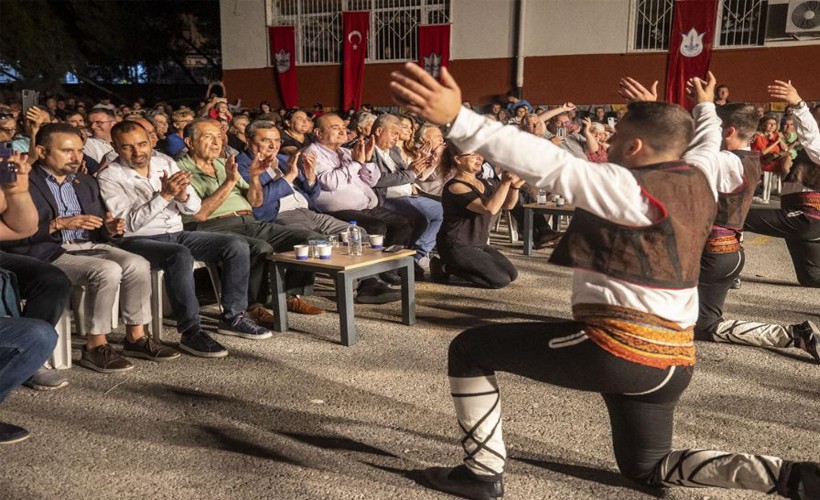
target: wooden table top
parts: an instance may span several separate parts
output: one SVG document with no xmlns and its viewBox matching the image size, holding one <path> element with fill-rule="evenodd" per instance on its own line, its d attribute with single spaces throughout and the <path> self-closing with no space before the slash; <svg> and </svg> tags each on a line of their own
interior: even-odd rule
<svg viewBox="0 0 820 500">
<path fill-rule="evenodd" d="M 556 206 L 555 202 L 548 202 L 544 204 L 531 203 L 525 204 L 522 206 L 527 209 L 543 210 L 547 210 L 553 212 L 574 212 L 576 208 L 574 205 L 566 204 L 560 207 Z"/>
<path fill-rule="evenodd" d="M 369 265 L 415 255 L 417 251 L 407 249 L 392 253 L 387 253 L 367 247 L 363 248 L 363 254 L 360 256 L 352 256 L 347 254 L 347 248 L 343 246 L 333 248 L 333 253 L 330 259 L 324 260 L 314 258 L 305 260 L 297 260 L 294 251 L 270 254 L 269 259 L 277 262 L 307 265 L 321 269 L 326 269 L 340 271 L 357 268 Z"/>
</svg>

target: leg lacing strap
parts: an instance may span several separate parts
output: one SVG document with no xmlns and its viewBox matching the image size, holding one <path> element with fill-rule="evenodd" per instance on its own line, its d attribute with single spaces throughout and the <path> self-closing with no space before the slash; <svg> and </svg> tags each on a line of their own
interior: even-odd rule
<svg viewBox="0 0 820 500">
<path fill-rule="evenodd" d="M 464 435 L 460 442 L 466 454 L 465 461 L 491 474 L 501 474 L 503 471 L 498 471 L 484 464 L 476 459 L 476 455 L 483 451 L 493 454 L 502 460 L 505 460 L 505 455 L 492 448 L 487 445 L 493 438 L 501 422 L 500 416 L 492 426 L 491 430 L 483 440 L 476 439 L 475 434 L 476 430 L 482 427 L 498 406 L 500 401 L 499 390 L 485 392 L 472 394 L 452 394 L 452 398 L 459 398 L 482 397 L 495 394 L 496 398 L 489 410 L 470 428 L 465 427 L 464 423 L 459 418 L 458 423 Z M 471 442 L 474 447 L 471 451 Z"/>
</svg>

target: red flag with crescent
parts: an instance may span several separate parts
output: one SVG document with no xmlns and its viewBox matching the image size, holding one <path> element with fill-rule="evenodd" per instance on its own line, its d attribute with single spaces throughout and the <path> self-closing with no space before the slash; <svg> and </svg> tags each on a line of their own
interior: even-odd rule
<svg viewBox="0 0 820 500">
<path fill-rule="evenodd" d="M 283 103 L 286 108 L 293 108 L 298 107 L 298 89 L 295 66 L 296 53 L 295 48 L 295 30 L 293 26 L 271 26 L 269 30 L 269 36 L 271 60 L 276 71 L 276 77 Z"/>
<path fill-rule="evenodd" d="M 342 12 L 343 24 L 343 103 L 342 108 L 346 111 L 351 109 L 355 110 L 361 108 L 364 80 L 365 60 L 366 56 L 369 27 L 369 12 Z"/>
</svg>

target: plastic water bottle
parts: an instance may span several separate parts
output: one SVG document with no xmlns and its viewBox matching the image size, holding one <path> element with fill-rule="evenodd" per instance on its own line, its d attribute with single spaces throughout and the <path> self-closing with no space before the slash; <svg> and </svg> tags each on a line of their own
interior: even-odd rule
<svg viewBox="0 0 820 500">
<path fill-rule="evenodd" d="M 348 251 L 349 255 L 362 255 L 362 231 L 357 225 L 357 221 L 350 221 L 350 225 L 347 230 L 348 240 Z"/>
<path fill-rule="evenodd" d="M 547 194 L 546 190 L 542 189 L 538 189 L 537 194 L 536 203 L 542 205 L 547 203 Z"/>
</svg>

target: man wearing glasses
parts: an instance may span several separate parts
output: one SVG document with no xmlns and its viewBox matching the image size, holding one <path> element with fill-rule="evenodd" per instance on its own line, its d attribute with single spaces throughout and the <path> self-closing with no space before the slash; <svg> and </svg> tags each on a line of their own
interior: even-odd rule
<svg viewBox="0 0 820 500">
<path fill-rule="evenodd" d="M 567 151 L 576 157 L 582 159 L 586 159 L 586 155 L 584 147 L 585 140 L 579 133 L 579 128 L 576 123 L 572 120 L 568 114 L 563 113 L 551 118 L 547 123 L 547 133 L 544 137 L 551 141 L 559 147 Z"/>
<path fill-rule="evenodd" d="M 88 138 L 84 146 L 84 153 L 91 157 L 101 165 L 109 162 L 104 160 L 108 154 L 113 152 L 113 148 L 111 144 L 111 136 L 110 132 L 115 123 L 115 117 L 114 112 L 106 108 L 93 108 L 88 115 L 88 123 L 92 132 L 93 136 Z M 108 158 L 109 161 L 114 158 Z"/>
</svg>

